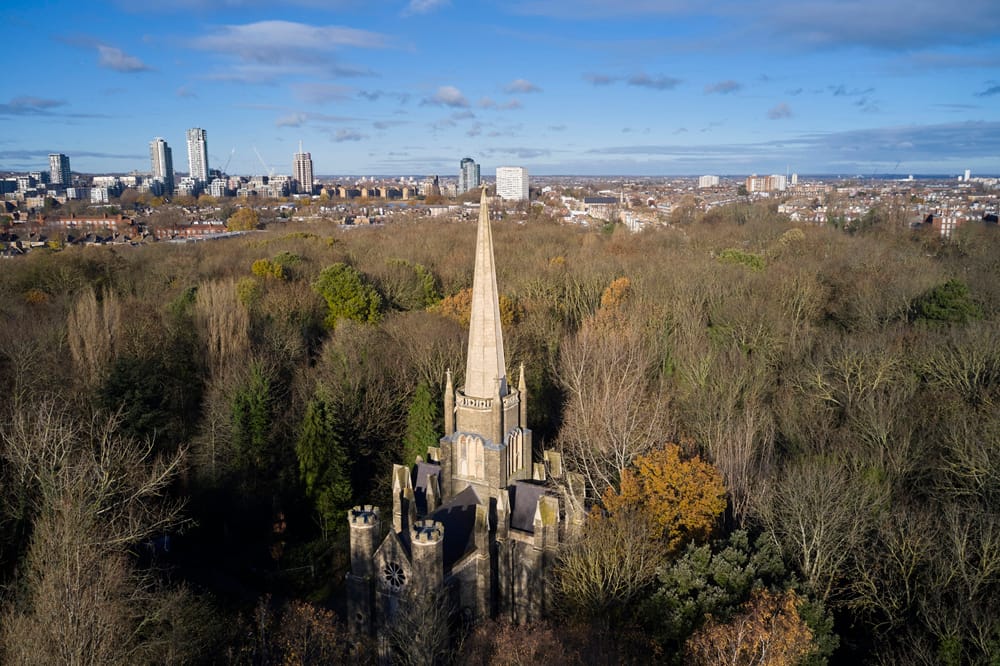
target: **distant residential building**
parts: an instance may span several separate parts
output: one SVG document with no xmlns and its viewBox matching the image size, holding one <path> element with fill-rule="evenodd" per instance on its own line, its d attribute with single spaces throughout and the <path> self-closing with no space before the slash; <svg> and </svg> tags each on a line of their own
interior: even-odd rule
<svg viewBox="0 0 1000 666">
<path fill-rule="evenodd" d="M 220 198 L 229 195 L 228 181 L 223 178 L 216 178 L 211 181 L 208 190 L 210 196 Z"/>
<path fill-rule="evenodd" d="M 419 193 L 424 196 L 440 195 L 441 193 L 439 177 L 437 175 L 425 178 L 421 183 Z"/>
<path fill-rule="evenodd" d="M 529 179 L 527 169 L 522 167 L 498 167 L 496 170 L 496 192 L 497 196 L 505 200 L 528 200 L 529 196 Z"/>
<path fill-rule="evenodd" d="M 293 167 L 294 178 L 297 184 L 297 191 L 300 193 L 312 194 L 314 181 L 313 164 L 310 153 L 302 151 L 300 142 L 299 152 L 294 154 L 294 169 Z"/>
<path fill-rule="evenodd" d="M 707 188 L 718 187 L 720 183 L 720 179 L 719 176 L 713 175 L 704 175 L 699 177 L 698 184 L 698 188 L 702 189 Z"/>
<path fill-rule="evenodd" d="M 932 223 L 933 228 L 942 238 L 951 238 L 955 231 L 966 222 L 966 218 L 959 212 L 948 210 L 944 210 L 938 214 L 933 216 Z"/>
<path fill-rule="evenodd" d="M 72 185 L 70 163 L 69 157 L 63 154 L 49 154 L 50 178 L 50 182 L 55 185 L 61 185 L 65 187 Z"/>
<path fill-rule="evenodd" d="M 22 192 L 26 192 L 33 189 L 36 185 L 38 181 L 30 175 L 21 175 L 16 177 L 17 187 L 17 191 Z"/>
<path fill-rule="evenodd" d="M 460 195 L 480 187 L 481 182 L 480 173 L 480 165 L 476 163 L 473 159 L 468 157 L 461 160 L 459 174 L 457 192 Z"/>
<path fill-rule="evenodd" d="M 102 186 L 90 188 L 90 202 L 96 204 L 107 204 L 110 200 L 110 188 Z"/>
<path fill-rule="evenodd" d="M 189 176 L 181 179 L 176 188 L 176 194 L 186 196 L 197 196 L 201 191 L 201 183 L 194 178 Z"/>
<path fill-rule="evenodd" d="M 207 147 L 207 133 L 204 129 L 198 128 L 192 128 L 186 131 L 189 168 L 189 176 L 194 179 L 200 182 L 205 183 L 209 181 L 209 171 Z"/>
<path fill-rule="evenodd" d="M 152 178 L 161 183 L 165 193 L 170 194 L 174 191 L 174 174 L 172 158 L 172 150 L 164 139 L 157 137 L 150 144 L 150 154 Z"/>
<path fill-rule="evenodd" d="M 783 191 L 787 188 L 787 181 L 786 176 L 782 175 L 758 176 L 754 174 L 746 178 L 745 185 L 747 193 Z"/>
<path fill-rule="evenodd" d="M 610 196 L 595 196 L 583 198 L 583 210 L 589 216 L 611 222 L 616 218 L 620 203 L 619 198 Z"/>
</svg>

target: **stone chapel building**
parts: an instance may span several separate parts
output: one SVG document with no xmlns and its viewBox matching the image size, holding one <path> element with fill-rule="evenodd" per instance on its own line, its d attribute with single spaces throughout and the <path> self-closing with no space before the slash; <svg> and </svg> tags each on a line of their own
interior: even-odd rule
<svg viewBox="0 0 1000 666">
<path fill-rule="evenodd" d="M 546 450 L 542 461 L 534 462 L 531 431 L 527 424 L 527 395 L 522 365 L 516 389 L 510 386 L 505 361 L 491 229 L 485 188 L 478 223 L 470 326 L 464 386 L 455 390 L 449 370 L 444 398 L 444 436 L 411 468 L 395 464 L 392 473 L 393 502 L 391 519 L 374 506 L 358 506 L 348 511 L 352 565 L 347 577 L 348 619 L 354 632 L 373 633 L 386 626 L 412 595 L 445 592 L 455 608 L 469 620 L 504 617 L 518 624 L 543 617 L 551 603 L 550 580 L 557 547 L 576 516 L 557 491 L 551 480 L 562 476 L 560 455 Z"/>
</svg>

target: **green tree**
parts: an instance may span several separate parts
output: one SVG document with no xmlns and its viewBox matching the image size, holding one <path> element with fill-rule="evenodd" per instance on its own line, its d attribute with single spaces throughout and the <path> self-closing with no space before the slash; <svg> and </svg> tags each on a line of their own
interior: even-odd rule
<svg viewBox="0 0 1000 666">
<path fill-rule="evenodd" d="M 951 323 L 963 324 L 971 320 L 981 319 L 983 315 L 981 308 L 971 298 L 968 286 L 963 281 L 956 279 L 951 279 L 933 288 L 914 300 L 911 311 L 913 320 L 944 324 Z"/>
<path fill-rule="evenodd" d="M 417 386 L 408 411 L 406 435 L 404 441 L 403 462 L 407 465 L 413 465 L 417 456 L 426 456 L 428 447 L 437 446 L 439 437 L 438 423 L 441 417 L 438 403 L 433 397 L 429 388 L 425 383 L 421 382 Z"/>
<path fill-rule="evenodd" d="M 329 533 L 331 528 L 341 522 L 343 511 L 351 505 L 352 491 L 348 459 L 337 424 L 335 413 L 323 399 L 315 398 L 307 404 L 296 446 L 300 477 L 305 484 L 307 495 L 315 504 L 325 538 Z"/>
<path fill-rule="evenodd" d="M 332 330 L 340 319 L 348 319 L 365 323 L 375 323 L 379 322 L 382 305 L 382 300 L 375 288 L 366 282 L 360 272 L 345 263 L 337 262 L 324 269 L 313 284 L 313 289 L 326 300 L 329 310 L 325 323 Z"/>
<path fill-rule="evenodd" d="M 252 363 L 250 370 L 250 375 L 246 383 L 233 395 L 231 408 L 233 445 L 237 468 L 246 473 L 253 479 L 270 468 L 275 456 L 271 446 L 272 403 L 271 380 L 259 363 Z"/>
</svg>

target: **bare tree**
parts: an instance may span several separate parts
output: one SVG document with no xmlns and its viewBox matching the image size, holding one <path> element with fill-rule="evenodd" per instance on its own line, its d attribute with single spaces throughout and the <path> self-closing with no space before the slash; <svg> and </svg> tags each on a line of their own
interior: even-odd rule
<svg viewBox="0 0 1000 666">
<path fill-rule="evenodd" d="M 637 513 L 624 510 L 607 517 L 593 516 L 588 519 L 583 529 L 573 541 L 563 546 L 558 558 L 555 582 L 558 598 L 557 604 L 572 615 L 595 619 L 601 618 L 608 619 L 608 614 L 622 610 L 654 581 L 657 569 L 665 562 L 668 552 L 658 534 L 651 532 L 648 522 Z"/>
<path fill-rule="evenodd" d="M 197 292 L 195 306 L 195 321 L 200 331 L 207 365 L 215 375 L 225 367 L 242 361 L 249 347 L 249 337 L 250 319 L 247 309 L 238 299 L 235 280 L 216 280 L 201 284 Z"/>
<path fill-rule="evenodd" d="M 451 642 L 450 626 L 454 608 L 446 591 L 417 589 L 408 593 L 404 602 L 399 605 L 397 612 L 385 628 L 382 636 L 386 644 L 381 648 L 391 655 L 391 661 L 405 666 L 432 666 L 446 662 L 451 653 Z"/>
<path fill-rule="evenodd" d="M 118 435 L 116 417 L 81 423 L 52 402 L 15 414 L 2 433 L 2 454 L 20 501 L 29 506 L 34 523 L 31 541 L 24 564 L 22 594 L 5 610 L 0 645 L 5 660 L 13 663 L 122 664 L 143 661 L 151 625 L 156 625 L 161 597 L 153 594 L 154 580 L 135 569 L 127 556 L 128 549 L 158 536 L 181 523 L 181 503 L 167 499 L 167 490 L 181 465 L 183 451 L 168 459 L 154 458 L 151 443 L 141 444 Z"/>
<path fill-rule="evenodd" d="M 673 434 L 660 372 L 662 358 L 656 337 L 640 317 L 619 317 L 612 320 L 597 318 L 589 319 L 577 334 L 562 347 L 556 377 L 566 393 L 564 422 L 558 438 L 568 465 L 585 477 L 589 489 L 597 496 L 616 486 L 621 472 L 639 455 L 647 453 L 660 443 L 670 440 Z"/>
<path fill-rule="evenodd" d="M 817 456 L 793 461 L 772 483 L 770 495 L 762 497 L 758 512 L 775 542 L 789 555 L 803 575 L 808 589 L 825 601 L 832 593 L 845 573 L 850 560 L 864 544 L 876 512 L 883 507 L 886 499 L 884 486 L 861 478 L 842 461 L 831 456 L 821 457 Z"/>
<path fill-rule="evenodd" d="M 99 301 L 95 289 L 85 289 L 78 297 L 68 317 L 67 333 L 70 350 L 77 372 L 87 388 L 96 387 L 106 371 L 121 334 L 122 309 L 118 299 L 112 290 L 106 290 Z"/>
</svg>

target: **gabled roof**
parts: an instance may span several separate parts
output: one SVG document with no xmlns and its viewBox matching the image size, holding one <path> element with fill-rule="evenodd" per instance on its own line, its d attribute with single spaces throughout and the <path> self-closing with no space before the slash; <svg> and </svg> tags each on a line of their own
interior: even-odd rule
<svg viewBox="0 0 1000 666">
<path fill-rule="evenodd" d="M 507 489 L 510 497 L 511 511 L 510 524 L 512 528 L 530 533 L 534 533 L 534 520 L 539 499 L 546 494 L 546 487 L 540 484 L 526 481 L 517 481 Z"/>
<path fill-rule="evenodd" d="M 444 534 L 443 555 L 445 571 L 449 571 L 454 563 L 475 548 L 475 534 L 476 510 L 482 501 L 472 486 L 468 486 L 435 511 L 431 517 L 444 525 Z"/>
<path fill-rule="evenodd" d="M 418 462 L 414 467 L 412 472 L 413 478 L 414 499 L 416 503 L 417 512 L 420 516 L 427 514 L 427 485 L 432 482 L 432 478 L 437 476 L 439 483 L 441 468 L 438 464 L 423 462 Z M 439 491 L 440 485 L 435 490 Z"/>
</svg>

